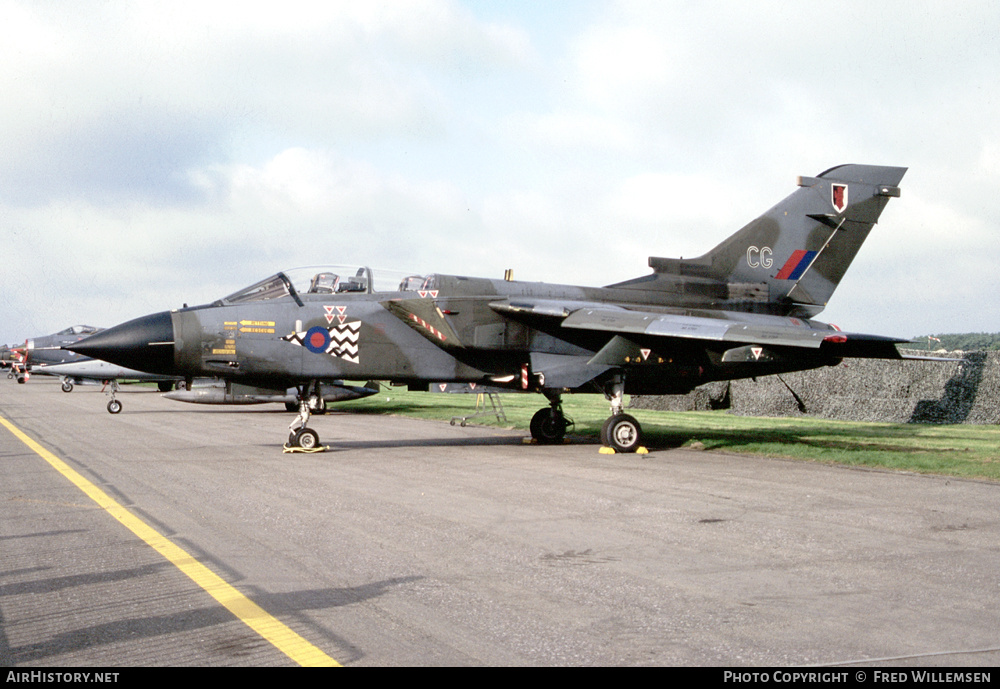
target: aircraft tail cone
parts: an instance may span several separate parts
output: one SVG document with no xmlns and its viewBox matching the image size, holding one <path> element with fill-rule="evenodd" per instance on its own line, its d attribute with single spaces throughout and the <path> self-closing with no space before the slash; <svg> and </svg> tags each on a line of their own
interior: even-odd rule
<svg viewBox="0 0 1000 689">
<path fill-rule="evenodd" d="M 170 312 L 162 312 L 132 320 L 92 335 L 64 348 L 74 352 L 130 368 L 151 373 L 171 374 L 175 371 L 174 358 L 174 332 Z"/>
</svg>

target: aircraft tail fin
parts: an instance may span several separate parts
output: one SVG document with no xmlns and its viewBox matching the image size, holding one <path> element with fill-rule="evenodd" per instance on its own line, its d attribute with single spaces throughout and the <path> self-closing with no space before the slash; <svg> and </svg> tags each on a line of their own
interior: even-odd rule
<svg viewBox="0 0 1000 689">
<path fill-rule="evenodd" d="M 702 284 L 702 290 L 738 308 L 751 308 L 808 317 L 823 310 L 890 198 L 900 196 L 898 185 L 907 168 L 857 165 L 842 165 L 830 169 L 815 177 L 800 177 L 795 192 L 704 255 L 693 259 L 668 259 L 651 257 L 649 263 L 655 274 L 671 274 L 689 277 L 684 283 Z"/>
</svg>

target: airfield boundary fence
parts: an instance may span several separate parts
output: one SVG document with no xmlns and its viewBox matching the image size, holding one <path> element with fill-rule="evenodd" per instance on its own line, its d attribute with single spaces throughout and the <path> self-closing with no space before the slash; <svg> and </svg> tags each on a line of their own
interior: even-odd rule
<svg viewBox="0 0 1000 689">
<path fill-rule="evenodd" d="M 1000 351 L 932 354 L 955 359 L 954 363 L 943 362 L 849 359 L 834 367 L 745 380 L 705 384 L 688 395 L 638 396 L 632 398 L 633 408 L 679 411 L 728 409 L 734 414 L 752 416 L 813 416 L 821 418 L 874 422 L 959 424 L 1000 424 Z M 908 352 L 924 356 L 928 352 Z"/>
</svg>

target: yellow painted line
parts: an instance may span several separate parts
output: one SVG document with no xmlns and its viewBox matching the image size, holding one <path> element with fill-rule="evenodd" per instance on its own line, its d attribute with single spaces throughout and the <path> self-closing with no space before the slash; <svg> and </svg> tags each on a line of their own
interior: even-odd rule
<svg viewBox="0 0 1000 689">
<path fill-rule="evenodd" d="M 276 619 L 186 552 L 131 513 L 60 459 L 32 439 L 0 415 L 0 423 L 107 512 L 174 565 L 253 630 L 283 653 L 301 666 L 340 666 L 337 662 Z"/>
</svg>

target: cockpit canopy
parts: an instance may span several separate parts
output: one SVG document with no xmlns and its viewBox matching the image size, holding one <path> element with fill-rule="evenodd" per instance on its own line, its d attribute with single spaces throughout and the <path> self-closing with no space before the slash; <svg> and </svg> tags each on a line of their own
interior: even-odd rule
<svg viewBox="0 0 1000 689">
<path fill-rule="evenodd" d="M 87 325 L 74 325 L 57 333 L 57 335 L 89 335 L 97 332 L 101 329 L 96 327 Z"/>
<path fill-rule="evenodd" d="M 290 296 L 298 301 L 302 296 L 314 294 L 376 293 L 412 291 L 433 289 L 435 275 L 424 275 L 388 270 L 373 271 L 366 266 L 325 266 L 299 268 L 283 271 L 225 297 L 220 301 L 226 305 L 269 300 Z"/>
</svg>

